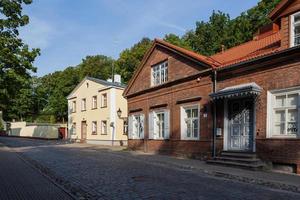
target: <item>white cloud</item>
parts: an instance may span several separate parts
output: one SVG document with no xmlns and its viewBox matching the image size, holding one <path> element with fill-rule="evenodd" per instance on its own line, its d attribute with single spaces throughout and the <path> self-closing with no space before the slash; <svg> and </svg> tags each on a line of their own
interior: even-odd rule
<svg viewBox="0 0 300 200">
<path fill-rule="evenodd" d="M 30 19 L 30 23 L 26 26 L 21 28 L 20 32 L 20 36 L 26 43 L 30 45 L 30 47 L 35 48 L 45 49 L 50 45 L 52 40 L 55 36 L 56 35 L 56 31 L 54 27 L 45 21 L 39 19 L 35 17 L 31 16 Z"/>
</svg>

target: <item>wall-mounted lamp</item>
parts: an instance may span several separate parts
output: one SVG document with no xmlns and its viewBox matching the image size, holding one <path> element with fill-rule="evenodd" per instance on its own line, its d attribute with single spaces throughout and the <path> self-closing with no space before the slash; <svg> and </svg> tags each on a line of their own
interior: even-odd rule
<svg viewBox="0 0 300 200">
<path fill-rule="evenodd" d="M 117 115 L 119 118 L 120 119 L 127 120 L 127 117 L 122 117 L 122 110 L 119 108 L 117 111 Z"/>
</svg>

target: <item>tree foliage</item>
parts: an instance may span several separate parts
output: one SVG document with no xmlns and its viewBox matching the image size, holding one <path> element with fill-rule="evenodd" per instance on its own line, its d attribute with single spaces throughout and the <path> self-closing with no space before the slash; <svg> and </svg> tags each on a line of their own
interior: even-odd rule
<svg viewBox="0 0 300 200">
<path fill-rule="evenodd" d="M 109 57 L 102 55 L 88 56 L 82 60 L 80 64 L 74 67 L 67 67 L 64 71 L 59 71 L 40 77 L 30 77 L 32 72 L 37 71 L 32 63 L 39 54 L 39 49 L 31 49 L 19 39 L 18 27 L 26 25 L 29 21 L 28 16 L 22 14 L 22 4 L 31 4 L 31 0 L 0 0 L 0 12 L 5 17 L 0 19 L 0 110 L 4 109 L 7 119 L 13 119 L 11 118 L 52 122 L 61 121 L 65 121 L 67 117 L 67 96 L 85 76 L 89 76 L 102 79 L 107 79 L 111 77 L 112 71 L 121 75 L 125 84 L 129 81 L 135 71 L 140 64 L 145 54 L 151 46 L 152 40 L 148 38 L 143 38 L 131 47 L 122 51 L 116 61 Z M 204 55 L 211 55 L 221 51 L 222 47 L 229 48 L 245 42 L 251 40 L 258 28 L 269 23 L 268 14 L 280 0 L 261 0 L 258 5 L 242 13 L 237 18 L 231 19 L 229 15 L 220 11 L 214 11 L 207 22 L 201 21 L 196 22 L 194 29 L 181 36 L 173 34 L 166 34 L 163 39 L 168 42 L 181 47 L 192 50 Z"/>
<path fill-rule="evenodd" d="M 120 55 L 119 59 L 115 62 L 116 68 L 116 72 L 120 74 L 122 77 L 124 82 L 126 83 L 129 81 L 135 70 L 138 67 L 144 56 L 144 55 L 151 46 L 152 42 L 149 38 L 143 38 L 143 39 L 129 49 L 126 49 L 120 53 Z"/>
<path fill-rule="evenodd" d="M 29 86 L 26 83 L 31 77 L 30 73 L 36 71 L 36 69 L 33 65 L 34 60 L 39 54 L 39 49 L 30 49 L 19 37 L 19 28 L 29 23 L 29 16 L 22 14 L 22 4 L 30 4 L 32 0 L 16 0 L 12 1 L 8 0 L 0 0 L 0 12 L 1 16 L 0 23 L 0 110 L 4 110 L 4 117 L 8 118 L 10 114 L 14 113 L 14 106 L 17 106 L 19 100 L 17 100 L 20 96 L 25 95 L 26 86 Z"/>
<path fill-rule="evenodd" d="M 241 14 L 241 15 L 234 19 L 230 19 L 230 16 L 220 11 L 216 12 L 214 11 L 211 16 L 208 22 L 201 21 L 196 23 L 196 28 L 186 33 L 181 39 L 184 40 L 190 45 L 193 50 L 201 54 L 206 55 L 211 55 L 221 51 L 223 46 L 227 49 L 245 42 L 251 40 L 259 28 L 271 22 L 268 15 L 281 0 L 263 0 L 258 3 L 258 5 Z"/>
</svg>

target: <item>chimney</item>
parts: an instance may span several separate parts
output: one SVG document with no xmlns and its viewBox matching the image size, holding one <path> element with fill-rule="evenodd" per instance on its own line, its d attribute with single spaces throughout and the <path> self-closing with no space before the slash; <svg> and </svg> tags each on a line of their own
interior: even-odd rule
<svg viewBox="0 0 300 200">
<path fill-rule="evenodd" d="M 121 84 L 121 75 L 117 74 L 115 74 L 114 77 L 114 82 L 117 83 Z"/>
<path fill-rule="evenodd" d="M 106 80 L 108 81 L 106 82 L 112 82 L 112 79 L 110 78 Z"/>
<path fill-rule="evenodd" d="M 221 45 L 222 51 L 223 54 L 225 51 L 225 45 Z"/>
</svg>

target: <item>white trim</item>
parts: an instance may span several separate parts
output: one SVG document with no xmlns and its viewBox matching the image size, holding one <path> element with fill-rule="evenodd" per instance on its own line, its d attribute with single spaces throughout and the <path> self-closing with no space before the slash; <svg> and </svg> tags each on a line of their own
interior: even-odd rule
<svg viewBox="0 0 300 200">
<path fill-rule="evenodd" d="M 187 140 L 196 141 L 200 140 L 200 132 L 201 134 L 200 128 L 201 130 L 200 124 L 201 116 L 200 109 L 200 105 L 198 104 L 191 104 L 189 105 L 185 105 L 180 107 L 180 120 L 181 140 Z M 185 125 L 184 124 L 186 123 L 183 116 L 185 112 L 185 109 L 191 109 L 193 108 L 197 108 L 198 110 L 198 131 L 197 138 L 193 137 L 188 138 L 187 136 L 186 138 L 187 129 Z"/>
<path fill-rule="evenodd" d="M 298 138 L 300 135 L 300 88 L 298 85 L 297 87 L 285 88 L 287 89 L 272 90 L 268 91 L 267 96 L 267 131 L 266 137 L 269 138 L 284 138 L 282 139 Z M 298 110 L 298 133 L 295 135 L 278 135 L 272 134 L 273 132 L 274 125 L 273 117 L 274 119 L 273 113 L 275 109 L 273 105 L 275 104 L 275 97 L 277 96 L 284 95 L 288 95 L 290 94 L 298 94 L 298 104 L 294 107 L 290 107 L 290 108 L 294 108 Z M 282 108 L 285 109 L 289 109 L 289 107 L 286 106 Z M 285 121 L 287 121 L 287 114 L 285 114 Z"/>
<path fill-rule="evenodd" d="M 294 47 L 295 46 L 294 39 L 295 39 L 294 36 L 295 38 L 294 31 L 295 28 L 294 23 L 294 19 L 296 15 L 300 15 L 300 12 L 297 12 L 295 13 L 290 16 L 290 31 L 289 29 L 290 35 L 290 47 Z"/>
<path fill-rule="evenodd" d="M 164 61 L 155 65 L 151 66 L 151 85 L 152 87 L 160 85 L 168 81 L 168 73 L 169 75 L 168 70 L 168 60 Z M 155 80 L 153 76 L 154 68 L 158 68 L 157 71 L 158 69 L 157 73 L 159 74 L 159 83 L 155 83 Z M 162 82 L 162 74 L 164 75 L 163 78 L 164 79 Z M 162 66 L 164 66 L 164 71 L 162 70 Z M 163 71 L 164 73 L 164 74 L 162 73 Z M 167 73 L 165 73 L 166 71 Z"/>
<path fill-rule="evenodd" d="M 229 137 L 230 133 L 229 132 L 229 125 L 228 103 L 228 99 L 224 99 L 224 120 L 223 118 L 224 128 L 223 145 L 223 150 L 225 151 L 229 150 L 229 145 L 230 147 L 229 141 L 230 143 Z M 253 100 L 253 108 L 252 112 L 253 116 L 252 129 L 253 129 L 251 134 L 253 134 L 251 139 L 250 135 L 249 137 L 249 142 L 251 142 L 250 150 L 253 152 L 256 152 L 256 103 L 255 98 L 254 98 L 250 100 Z M 242 97 L 241 99 L 243 99 Z M 251 140 L 253 141 L 250 141 Z"/>
<path fill-rule="evenodd" d="M 142 113 L 136 113 L 138 114 L 133 114 L 129 116 L 131 122 L 130 123 L 129 128 L 132 129 L 129 134 L 131 137 L 131 139 L 144 139 L 145 135 L 145 115 Z M 142 132 L 137 131 L 137 133 L 135 130 L 134 123 L 137 123 L 136 118 L 139 117 L 140 123 L 138 126 L 139 129 L 140 125 L 142 125 Z"/>
<path fill-rule="evenodd" d="M 159 109 L 149 112 L 153 114 L 149 114 L 149 136 L 151 135 L 151 139 L 150 136 L 149 139 L 158 140 L 164 140 L 169 139 L 169 132 L 170 128 L 168 127 L 170 126 L 169 113 L 170 113 L 168 109 Z M 164 114 L 164 137 L 160 137 L 158 136 L 159 134 L 157 129 L 157 125 L 155 124 L 157 121 L 157 114 Z M 154 119 L 150 119 L 151 117 Z M 152 123 L 154 124 L 151 124 Z"/>
</svg>

